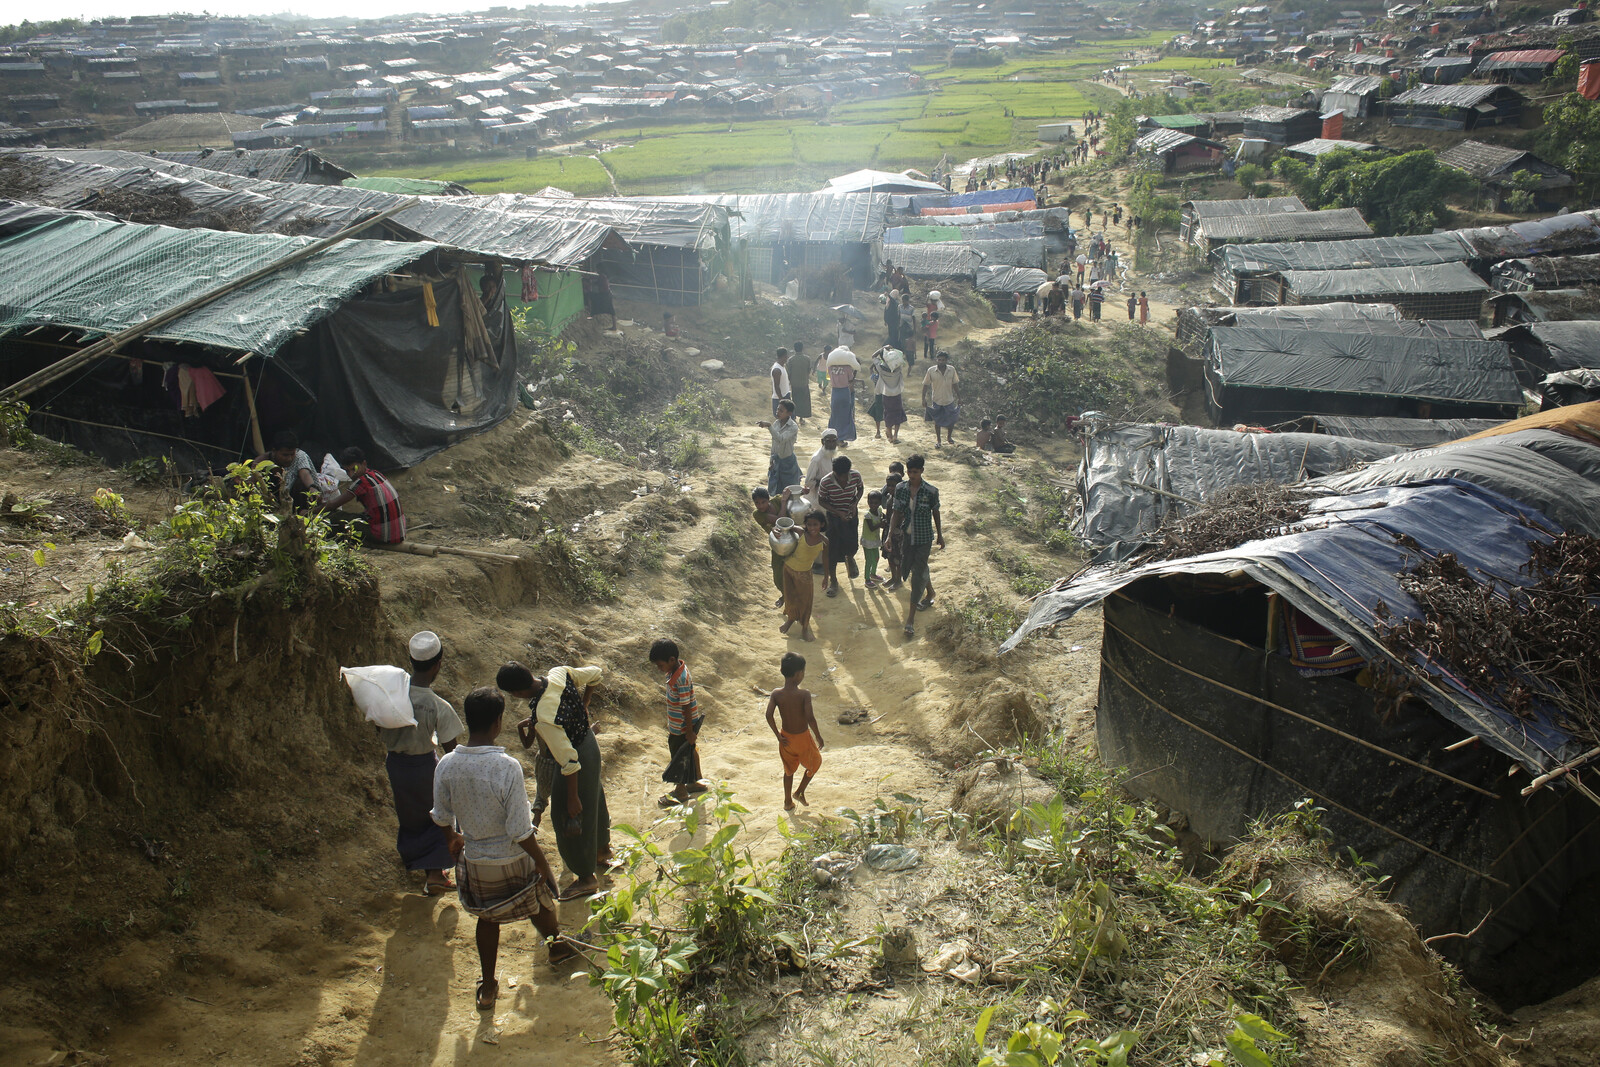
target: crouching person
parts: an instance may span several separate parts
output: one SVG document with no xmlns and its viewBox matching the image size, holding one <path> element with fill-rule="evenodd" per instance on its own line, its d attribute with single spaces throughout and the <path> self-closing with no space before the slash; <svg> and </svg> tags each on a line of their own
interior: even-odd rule
<svg viewBox="0 0 1600 1067">
<path fill-rule="evenodd" d="M 451 850 L 457 857 L 457 881 L 462 909 L 478 918 L 476 936 L 482 975 L 475 992 L 478 1011 L 492 1011 L 498 994 L 496 970 L 501 924 L 529 919 L 547 941 L 551 964 L 559 964 L 577 954 L 560 936 L 554 873 L 536 840 L 522 767 L 518 760 L 495 743 L 503 727 L 504 699 L 494 688 L 479 687 L 466 696 L 463 711 L 470 737 L 441 761 L 435 774 L 433 820 L 449 830 Z"/>
</svg>

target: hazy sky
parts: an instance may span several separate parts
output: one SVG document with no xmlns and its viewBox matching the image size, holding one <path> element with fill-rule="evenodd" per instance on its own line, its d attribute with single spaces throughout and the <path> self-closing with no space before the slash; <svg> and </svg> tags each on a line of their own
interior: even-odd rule
<svg viewBox="0 0 1600 1067">
<path fill-rule="evenodd" d="M 319 17 L 338 17 L 375 18 L 412 12 L 447 13 L 487 10 L 494 0 L 200 0 L 188 5 L 176 4 L 171 0 L 63 0 L 58 4 L 31 7 L 18 0 L 4 0 L 0 5 L 0 24 L 11 23 L 27 18 L 37 20 L 73 17 L 89 19 L 140 14 L 162 14 L 177 10 L 234 16 L 241 15 L 263 16 L 288 12 Z M 550 6 L 578 6 L 595 0 L 542 0 Z M 508 6 L 523 6 L 508 0 Z"/>
</svg>

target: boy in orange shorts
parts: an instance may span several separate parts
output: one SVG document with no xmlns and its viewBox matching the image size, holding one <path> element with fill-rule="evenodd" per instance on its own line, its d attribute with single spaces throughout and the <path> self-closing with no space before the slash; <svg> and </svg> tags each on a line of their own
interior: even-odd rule
<svg viewBox="0 0 1600 1067">
<path fill-rule="evenodd" d="M 767 721 L 779 743 L 784 774 L 785 810 L 794 811 L 796 801 L 807 805 L 805 790 L 822 764 L 821 748 L 826 747 L 813 711 L 811 692 L 798 688 L 805 675 L 806 660 L 803 656 L 790 652 L 781 659 L 780 670 L 785 679 L 784 686 L 771 692 L 766 712 Z M 792 789 L 794 772 L 799 765 L 807 769 L 798 789 Z M 781 730 L 774 720 L 775 712 L 781 716 Z"/>
</svg>

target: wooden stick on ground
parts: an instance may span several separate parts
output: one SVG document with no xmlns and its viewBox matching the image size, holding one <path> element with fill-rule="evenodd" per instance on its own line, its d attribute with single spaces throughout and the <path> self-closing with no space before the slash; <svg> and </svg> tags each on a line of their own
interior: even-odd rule
<svg viewBox="0 0 1600 1067">
<path fill-rule="evenodd" d="M 430 557 L 434 557 L 442 553 L 489 561 L 515 563 L 524 558 L 513 554 L 492 552 L 484 550 L 464 548 L 411 541 L 406 541 L 396 544 L 380 546 L 385 550 Z"/>
</svg>

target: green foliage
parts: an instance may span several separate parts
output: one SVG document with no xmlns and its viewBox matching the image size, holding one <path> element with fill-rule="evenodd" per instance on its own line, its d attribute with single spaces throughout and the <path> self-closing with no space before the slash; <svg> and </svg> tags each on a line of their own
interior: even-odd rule
<svg viewBox="0 0 1600 1067">
<path fill-rule="evenodd" d="M 1231 1063 L 1237 1067 L 1271 1067 L 1287 1061 L 1287 1057 L 1280 1058 L 1261 1046 L 1265 1045 L 1270 1047 L 1287 1042 L 1288 1037 L 1261 1016 L 1246 1012 L 1236 1016 L 1234 1029 L 1225 1036 L 1225 1043 Z M 1208 1067 L 1230 1067 L 1227 1063 L 1213 1059 Z M 1287 1044 L 1283 1051 L 1292 1053 L 1292 1044 Z"/>
<path fill-rule="evenodd" d="M 1109 345 L 1088 330 L 1065 320 L 1048 319 L 1000 334 L 978 351 L 977 359 L 1006 383 L 1008 411 L 1032 417 L 1047 429 L 1069 415 L 1086 410 L 1103 410 L 1119 415 L 1135 401 L 1137 384 L 1123 349 L 1148 342 L 1119 329 L 1116 344 Z"/>
<path fill-rule="evenodd" d="M 954 605 L 950 605 L 946 616 L 939 621 L 940 633 L 951 630 L 957 638 L 975 638 L 987 645 L 997 644 L 1011 635 L 1023 619 L 1023 614 L 991 590 L 980 587 L 977 591 Z"/>
<path fill-rule="evenodd" d="M 1526 213 L 1534 211 L 1536 207 L 1536 191 L 1543 177 L 1532 171 L 1516 171 L 1508 178 L 1512 188 L 1506 197 L 1506 205 L 1511 212 Z"/>
<path fill-rule="evenodd" d="M 1122 160 L 1138 137 L 1138 116 L 1142 110 L 1140 103 L 1125 97 L 1118 100 L 1106 117 L 1102 141 L 1109 158 L 1113 160 Z"/>
<path fill-rule="evenodd" d="M 546 529 L 541 535 L 536 547 L 544 564 L 557 574 L 576 599 L 581 601 L 602 602 L 617 599 L 618 592 L 614 579 L 596 560 L 562 530 Z"/>
<path fill-rule="evenodd" d="M 1593 195 L 1600 186 L 1600 102 L 1591 101 L 1573 92 L 1544 107 L 1540 144 L 1541 155 L 1548 161 L 1573 173 L 1585 195 Z"/>
<path fill-rule="evenodd" d="M 1139 218 L 1141 232 L 1155 232 L 1161 230 L 1176 230 L 1180 224 L 1181 202 L 1177 195 L 1160 193 L 1161 175 L 1142 171 L 1133 177 L 1128 200 L 1130 212 Z"/>
<path fill-rule="evenodd" d="M 1324 154 L 1311 166 L 1280 158 L 1274 170 L 1311 208 L 1356 207 L 1379 235 L 1427 233 L 1448 224 L 1452 216 L 1445 199 L 1466 192 L 1471 186 L 1465 175 L 1439 164 L 1433 151 L 1421 150 L 1367 162 L 1360 153 L 1342 150 Z"/>
<path fill-rule="evenodd" d="M 1256 195 L 1258 185 L 1266 174 L 1266 169 L 1259 164 L 1251 162 L 1239 166 L 1235 173 L 1235 179 L 1248 196 Z"/>
<path fill-rule="evenodd" d="M 1010 1035 L 1000 1056 L 986 1055 L 979 1062 L 979 1067 L 1049 1067 L 1058 1063 L 1074 1065 L 1078 1067 L 1128 1067 L 1130 1052 L 1141 1039 L 1137 1031 L 1119 1030 L 1099 1039 L 1087 1035 L 1074 1037 L 1074 1031 L 1093 1024 L 1093 1018 L 1082 1010 L 1066 1008 L 1046 997 L 1037 1008 L 1036 1013 L 1054 1021 L 1049 1024 L 1032 1020 Z M 982 1048 L 994 1010 L 991 1006 L 981 1015 L 974 1031 L 975 1041 Z"/>
<path fill-rule="evenodd" d="M 34 442 L 35 436 L 28 425 L 29 406 L 20 401 L 9 400 L 0 403 L 0 445 L 20 448 L 29 446 Z"/>
</svg>

